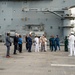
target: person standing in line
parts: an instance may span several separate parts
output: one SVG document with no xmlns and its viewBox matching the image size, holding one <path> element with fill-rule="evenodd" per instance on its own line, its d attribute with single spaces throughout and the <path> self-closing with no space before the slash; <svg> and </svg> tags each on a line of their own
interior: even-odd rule
<svg viewBox="0 0 75 75">
<path fill-rule="evenodd" d="M 72 56 L 73 54 L 73 50 L 74 52 L 74 57 L 75 55 L 75 51 L 74 47 L 75 39 L 74 32 L 71 32 L 71 34 L 68 39 L 69 39 L 69 44 L 70 48 L 69 46 L 70 52 L 69 56 Z"/>
<path fill-rule="evenodd" d="M 71 34 L 71 33 L 67 36 L 68 42 L 68 51 L 70 51 L 70 46 L 69 43 L 70 45 L 69 38 Z"/>
<path fill-rule="evenodd" d="M 23 40 L 21 36 L 22 35 L 19 35 L 18 42 L 19 48 L 19 52 L 22 53 L 22 46 Z"/>
<path fill-rule="evenodd" d="M 41 48 L 41 46 L 40 35 L 39 37 L 38 35 L 39 41 L 39 52 Z"/>
<path fill-rule="evenodd" d="M 14 46 L 14 50 L 13 54 L 17 54 L 16 51 L 18 48 L 18 41 L 19 35 L 16 33 L 14 37 L 14 41 L 13 42 Z"/>
<path fill-rule="evenodd" d="M 52 36 L 50 36 L 49 41 L 49 45 L 51 51 L 52 49 Z"/>
<path fill-rule="evenodd" d="M 10 37 L 10 33 L 7 33 L 6 39 L 6 43 L 5 44 L 7 48 L 6 58 L 7 56 L 7 58 L 10 57 L 10 50 L 11 42 Z"/>
<path fill-rule="evenodd" d="M 38 36 L 36 35 L 34 39 L 35 47 L 35 52 L 39 52 L 39 46 L 40 44 Z"/>
<path fill-rule="evenodd" d="M 57 51 L 57 47 L 58 47 L 60 51 L 60 40 L 58 34 L 55 39 L 55 46 Z"/>
<path fill-rule="evenodd" d="M 28 52 L 31 52 L 32 42 L 31 34 L 29 34 L 29 36 L 27 40 L 28 42 Z"/>
<path fill-rule="evenodd" d="M 26 50 L 28 50 L 28 43 L 27 38 L 28 40 L 28 35 L 25 36 L 26 46 Z"/>
<path fill-rule="evenodd" d="M 64 41 L 65 47 L 64 45 L 65 52 L 68 52 L 68 39 L 66 35 Z"/>
<path fill-rule="evenodd" d="M 45 38 L 45 51 L 47 51 L 47 40 L 46 36 L 44 36 Z"/>
<path fill-rule="evenodd" d="M 56 51 L 55 40 L 54 36 L 52 35 L 51 41 L 52 47 L 51 51 L 53 51 L 54 48 L 54 51 Z"/>
<path fill-rule="evenodd" d="M 41 46 L 41 53 L 42 51 L 46 52 L 45 49 L 45 38 L 43 34 L 40 38 Z"/>
</svg>

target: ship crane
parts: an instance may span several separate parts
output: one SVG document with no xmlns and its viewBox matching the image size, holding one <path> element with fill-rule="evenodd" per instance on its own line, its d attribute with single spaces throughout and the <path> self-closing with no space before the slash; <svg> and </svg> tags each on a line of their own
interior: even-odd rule
<svg viewBox="0 0 75 75">
<path fill-rule="evenodd" d="M 61 18 L 62 19 L 64 17 L 59 14 L 53 11 L 47 10 L 42 12 L 47 13 L 52 13 L 57 16 Z"/>
</svg>

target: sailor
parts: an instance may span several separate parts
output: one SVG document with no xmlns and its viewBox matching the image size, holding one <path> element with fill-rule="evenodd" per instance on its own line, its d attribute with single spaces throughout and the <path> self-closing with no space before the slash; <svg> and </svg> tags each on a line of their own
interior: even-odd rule
<svg viewBox="0 0 75 75">
<path fill-rule="evenodd" d="M 74 32 L 71 32 L 71 34 L 68 39 L 69 39 L 69 44 L 70 52 L 69 56 L 72 56 L 73 55 L 73 51 L 74 51 L 74 55 L 75 57 L 75 52 L 74 45 L 75 39 Z"/>
<path fill-rule="evenodd" d="M 46 37 L 47 36 L 43 36 L 45 37 L 45 51 L 47 51 L 47 41 L 48 41 Z"/>
<path fill-rule="evenodd" d="M 9 58 L 10 56 L 10 50 L 11 42 L 10 37 L 10 33 L 7 33 L 7 35 L 5 39 L 6 39 L 6 43 L 5 44 L 7 48 L 7 50 L 6 57 Z"/>
<path fill-rule="evenodd" d="M 52 49 L 52 36 L 50 36 L 49 41 L 49 45 L 51 51 Z"/>
<path fill-rule="evenodd" d="M 14 37 L 13 43 L 14 45 L 14 50 L 13 54 L 17 54 L 16 51 L 18 48 L 18 33 L 16 33 Z"/>
<path fill-rule="evenodd" d="M 28 37 L 28 33 L 25 37 L 25 42 L 26 40 L 25 44 L 26 42 L 26 50 L 28 50 L 28 39 L 27 41 Z"/>
<path fill-rule="evenodd" d="M 34 39 L 35 45 L 35 52 L 39 52 L 39 46 L 40 44 L 38 36 L 36 35 Z"/>
<path fill-rule="evenodd" d="M 52 34 L 51 43 L 51 47 L 52 45 L 51 50 L 52 52 L 54 48 L 54 51 L 56 51 L 55 40 L 54 36 Z"/>
<path fill-rule="evenodd" d="M 31 52 L 32 42 L 31 34 L 30 33 L 27 40 L 28 42 L 28 52 Z"/>
<path fill-rule="evenodd" d="M 65 36 L 64 43 L 65 47 L 64 45 L 65 52 L 68 52 L 68 47 L 69 43 L 68 45 L 68 40 L 67 36 Z"/>
<path fill-rule="evenodd" d="M 57 51 L 57 47 L 58 47 L 60 51 L 60 40 L 58 34 L 55 39 L 55 46 Z"/>
<path fill-rule="evenodd" d="M 21 35 L 19 35 L 18 41 L 19 49 L 19 53 L 22 53 L 22 46 L 23 40 Z"/>
<path fill-rule="evenodd" d="M 41 48 L 41 52 L 42 51 L 46 52 L 47 50 L 47 45 L 46 47 L 47 43 L 46 40 L 47 42 L 47 40 L 44 34 L 40 37 Z"/>
</svg>

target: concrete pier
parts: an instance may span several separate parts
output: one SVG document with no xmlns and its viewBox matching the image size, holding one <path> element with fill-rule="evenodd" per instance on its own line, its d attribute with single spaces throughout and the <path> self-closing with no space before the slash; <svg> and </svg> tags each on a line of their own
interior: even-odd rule
<svg viewBox="0 0 75 75">
<path fill-rule="evenodd" d="M 34 52 L 34 47 L 32 48 L 32 52 L 30 53 L 27 52 L 25 48 L 25 44 L 23 44 L 23 52 L 21 53 L 20 54 L 17 50 L 17 55 L 13 55 L 13 44 L 11 47 L 11 51 L 10 56 L 12 57 L 8 58 L 4 57 L 6 56 L 6 48 L 4 44 L 5 43 L 0 43 L 0 75 L 75 75 L 75 57 L 73 56 L 69 57 L 71 56 L 67 56 L 69 55 L 69 52 L 64 52 L 64 50 L 63 46 L 61 46 L 61 50 L 59 52 L 59 50 L 55 52 L 51 52 L 49 49 L 49 48 L 48 46 L 48 51 L 46 52 Z"/>
</svg>

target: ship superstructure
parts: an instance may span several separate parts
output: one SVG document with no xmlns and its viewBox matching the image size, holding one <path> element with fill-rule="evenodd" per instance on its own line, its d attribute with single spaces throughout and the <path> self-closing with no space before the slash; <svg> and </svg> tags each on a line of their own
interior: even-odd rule
<svg viewBox="0 0 75 75">
<path fill-rule="evenodd" d="M 75 5 L 75 0 L 0 0 L 0 35 L 2 35 L 4 39 L 4 37 L 5 33 L 9 32 L 14 34 L 16 32 L 22 35 L 23 36 L 29 33 L 29 32 L 33 32 L 34 34 L 38 34 L 40 36 L 45 33 L 48 39 L 50 36 L 51 35 L 55 35 L 53 36 L 59 35 L 60 39 L 62 36 L 63 38 L 71 32 L 74 27 L 74 26 L 75 25 L 71 24 L 71 20 L 74 20 L 75 17 L 73 16 L 72 15 L 70 8 L 74 7 Z"/>
</svg>

